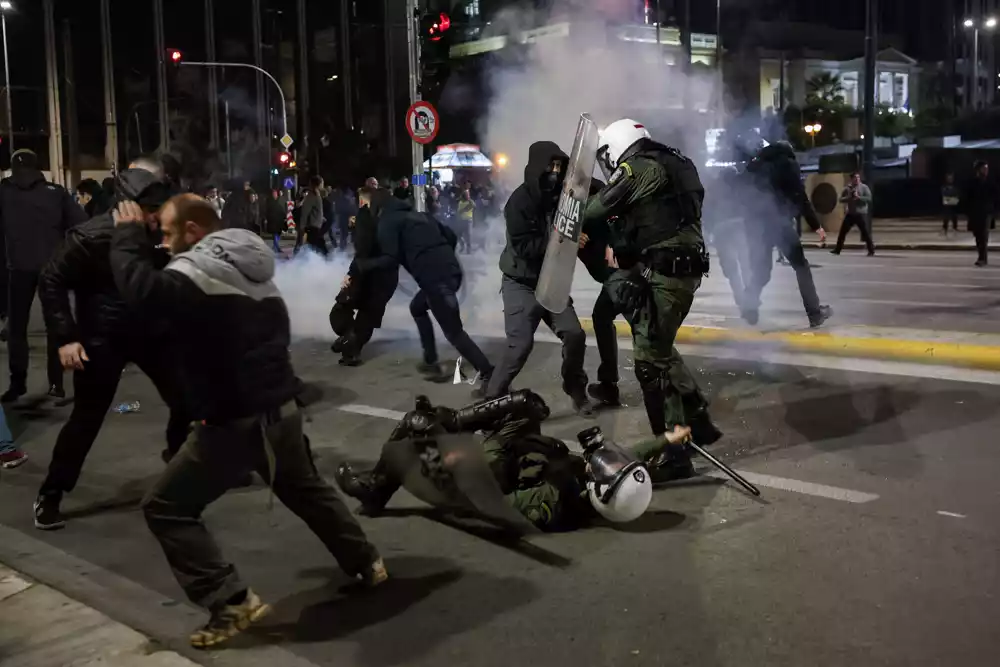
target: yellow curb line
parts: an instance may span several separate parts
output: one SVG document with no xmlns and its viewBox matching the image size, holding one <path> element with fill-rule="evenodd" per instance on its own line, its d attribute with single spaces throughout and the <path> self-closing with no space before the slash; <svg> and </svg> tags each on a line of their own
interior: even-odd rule
<svg viewBox="0 0 1000 667">
<path fill-rule="evenodd" d="M 780 347 L 790 351 L 818 353 L 839 356 L 887 359 L 932 364 L 948 365 L 987 370 L 1000 370 L 1000 346 L 885 338 L 870 338 L 843 336 L 820 332 L 763 332 L 746 329 L 732 329 L 684 325 L 679 331 L 675 342 L 684 344 L 715 345 L 739 343 L 772 348 Z M 616 320 L 615 325 L 618 337 L 631 338 L 632 332 L 627 322 Z M 593 333 L 593 324 L 591 318 L 580 318 L 585 331 Z"/>
</svg>

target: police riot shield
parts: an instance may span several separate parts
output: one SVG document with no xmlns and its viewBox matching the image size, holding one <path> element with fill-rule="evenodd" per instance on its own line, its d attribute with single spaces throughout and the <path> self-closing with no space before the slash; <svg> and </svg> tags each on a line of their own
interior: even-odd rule
<svg viewBox="0 0 1000 667">
<path fill-rule="evenodd" d="M 434 507 L 445 510 L 472 512 L 488 522 L 523 535 L 539 532 L 536 528 L 507 501 L 486 461 L 481 444 L 476 436 L 467 433 L 453 434 L 441 433 L 427 439 L 406 439 L 387 443 L 383 448 L 382 459 L 394 476 L 401 480 L 403 487 L 420 500 Z"/>
<path fill-rule="evenodd" d="M 589 194 L 599 140 L 598 128 L 588 114 L 582 114 L 580 120 L 566 172 L 563 187 L 548 239 L 548 243 L 536 290 L 536 297 L 539 303 L 550 312 L 562 313 L 568 305 L 576 263 L 584 212 Z"/>
</svg>

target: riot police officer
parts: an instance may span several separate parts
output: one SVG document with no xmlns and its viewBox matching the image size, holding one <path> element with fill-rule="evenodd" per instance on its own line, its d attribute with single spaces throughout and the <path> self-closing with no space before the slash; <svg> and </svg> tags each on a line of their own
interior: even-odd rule
<svg viewBox="0 0 1000 667">
<path fill-rule="evenodd" d="M 722 436 L 708 416 L 707 401 L 674 345 L 676 334 L 692 306 L 694 295 L 709 267 L 701 226 L 701 212 L 704 190 L 693 161 L 674 149 L 653 141 L 646 127 L 632 119 L 622 119 L 606 127 L 600 134 L 597 160 L 608 180 L 606 187 L 589 199 L 583 226 L 608 222 L 618 268 L 604 285 L 631 325 L 633 333 L 636 376 L 642 390 L 644 403 L 654 437 L 664 441 L 671 426 L 690 425 L 695 442 L 710 445 Z M 671 445 L 656 461 L 654 476 L 661 480 L 685 478 L 694 474 L 689 455 L 683 446 Z"/>
<path fill-rule="evenodd" d="M 540 425 L 550 412 L 545 402 L 533 392 L 523 390 L 495 399 L 484 401 L 456 411 L 432 405 L 422 396 L 414 409 L 402 419 L 383 449 L 379 461 L 371 472 L 355 472 L 349 464 L 339 466 L 337 481 L 344 493 L 360 500 L 365 513 L 378 514 L 400 486 L 438 508 L 469 510 L 504 527 L 524 532 L 536 529 L 551 533 L 581 528 L 598 515 L 616 524 L 639 518 L 651 501 L 653 484 L 644 463 L 631 452 L 606 439 L 598 426 L 579 433 L 584 455 L 571 452 L 562 441 L 541 434 Z M 481 445 L 466 438 L 464 444 L 456 445 L 455 432 L 483 431 L 487 434 Z M 679 444 L 687 438 L 690 430 L 677 428 L 668 441 Z"/>
</svg>

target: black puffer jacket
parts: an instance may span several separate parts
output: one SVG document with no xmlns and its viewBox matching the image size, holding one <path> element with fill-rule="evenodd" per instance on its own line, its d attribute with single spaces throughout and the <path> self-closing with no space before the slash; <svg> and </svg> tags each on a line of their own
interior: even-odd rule
<svg viewBox="0 0 1000 667">
<path fill-rule="evenodd" d="M 528 161 L 524 171 L 524 182 L 513 191 L 504 209 L 507 237 L 507 244 L 500 257 L 499 268 L 503 274 L 516 281 L 531 287 L 536 287 L 544 258 L 548 241 L 550 222 L 558 203 L 559 189 L 543 191 L 542 181 L 550 164 L 555 160 L 568 161 L 568 156 L 553 142 L 542 141 L 532 144 L 529 148 Z"/>
<path fill-rule="evenodd" d="M 12 270 L 34 272 L 41 271 L 61 243 L 67 230 L 87 220 L 86 213 L 61 186 L 47 182 L 41 172 L 35 168 L 15 168 L 11 177 L 3 180 L 0 187 L 0 232 L 6 237 L 7 267 Z"/>
<path fill-rule="evenodd" d="M 145 326 L 125 304 L 114 283 L 109 260 L 112 233 L 114 229 L 112 213 L 108 212 L 70 230 L 66 235 L 66 240 L 42 271 L 39 283 L 39 295 L 48 332 L 55 337 L 59 346 L 80 341 L 85 347 L 112 343 L 117 337 L 134 335 L 140 325 Z M 121 172 L 119 182 L 124 194 L 148 193 L 159 188 L 154 176 L 146 171 L 134 169 Z M 166 198 L 170 191 L 164 190 L 151 195 L 157 200 Z M 70 291 L 75 294 L 76 304 L 75 315 L 70 303 Z M 164 266 L 168 258 L 165 253 L 159 253 L 159 262 Z"/>
<path fill-rule="evenodd" d="M 373 204 L 377 230 L 377 245 L 381 254 L 370 259 L 358 259 L 355 264 L 362 275 L 372 271 L 388 271 L 398 266 L 404 267 L 421 287 L 461 280 L 462 268 L 455 252 L 457 238 L 451 230 L 441 224 L 431 215 L 414 211 L 411 203 L 378 193 Z"/>
</svg>

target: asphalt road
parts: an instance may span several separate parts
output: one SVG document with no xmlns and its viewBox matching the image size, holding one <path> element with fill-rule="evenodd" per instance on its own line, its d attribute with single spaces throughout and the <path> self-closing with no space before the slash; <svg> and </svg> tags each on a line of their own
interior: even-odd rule
<svg viewBox="0 0 1000 667">
<path fill-rule="evenodd" d="M 621 529 L 603 526 L 514 545 L 498 542 L 488 533 L 448 526 L 421 515 L 419 502 L 400 494 L 389 517 L 361 521 L 386 558 L 393 581 L 368 594 L 348 593 L 333 561 L 303 525 L 280 506 L 268 513 L 268 491 L 262 486 L 230 493 L 208 511 L 207 521 L 250 583 L 278 608 L 274 616 L 233 649 L 195 657 L 209 665 L 385 667 L 545 665 L 734 666 L 984 666 L 996 664 L 1000 579 L 996 434 L 1000 428 L 998 375 L 974 384 L 895 374 L 859 373 L 735 360 L 692 358 L 727 436 L 716 451 L 729 463 L 753 474 L 765 495 L 756 501 L 729 484 L 710 478 L 661 489 L 646 517 Z M 132 369 L 124 376 L 119 399 L 142 402 L 141 414 L 110 414 L 77 491 L 64 502 L 73 519 L 64 531 L 41 534 L 31 526 L 31 503 L 66 409 L 40 404 L 7 412 L 32 461 L 0 479 L 0 558 L 184 652 L 185 633 L 202 619 L 186 603 L 134 506 L 158 472 L 165 413 L 147 380 Z M 384 336 L 369 348 L 370 361 L 358 369 L 341 369 L 323 344 L 300 344 L 293 349 L 298 372 L 324 389 L 308 428 L 323 472 L 330 476 L 341 459 L 374 461 L 395 415 L 409 408 L 418 391 L 455 407 L 468 401 L 468 386 L 425 385 L 413 370 L 420 356 L 414 341 Z M 518 385 L 542 392 L 555 411 L 545 430 L 568 440 L 591 422 L 572 415 L 558 385 L 559 348 L 540 341 Z M 645 421 L 627 350 L 622 353 L 628 407 L 596 419 L 615 438 L 630 442 L 645 435 Z"/>
<path fill-rule="evenodd" d="M 820 298 L 835 309 L 829 327 L 858 326 L 1000 334 L 1000 320 L 993 315 L 1000 311 L 1000 258 L 996 266 L 974 267 L 975 253 L 935 251 L 884 251 L 869 259 L 864 251 L 846 250 L 839 257 L 822 250 L 807 251 Z M 283 270 L 282 286 L 301 332 L 310 336 L 330 335 L 327 319 L 329 305 L 316 294 L 335 291 L 348 265 L 342 253 L 332 264 L 315 267 L 307 272 L 293 266 Z M 463 315 L 470 328 L 486 333 L 503 331 L 502 307 L 499 294 L 500 276 L 497 267 L 498 249 L 481 255 L 463 256 L 467 279 L 463 295 Z M 792 330 L 809 328 L 792 268 L 774 264 L 771 283 L 764 289 L 759 330 Z M 702 282 L 687 324 L 744 328 L 729 285 L 715 261 L 713 272 Z M 580 317 L 589 316 L 600 288 L 578 262 L 572 295 Z M 416 289 L 405 273 L 393 305 L 392 326 L 410 329 L 413 325 L 407 310 L 408 295 Z"/>
</svg>

